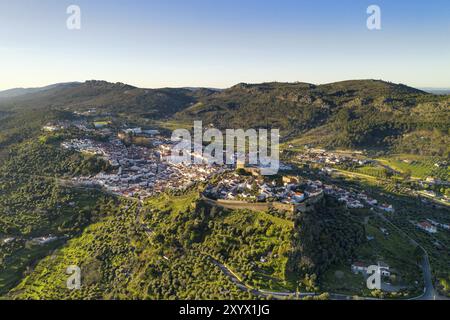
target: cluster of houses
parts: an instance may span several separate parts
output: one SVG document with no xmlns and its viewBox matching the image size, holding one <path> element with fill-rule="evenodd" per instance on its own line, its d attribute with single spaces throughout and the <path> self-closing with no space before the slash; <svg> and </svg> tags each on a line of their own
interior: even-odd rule
<svg viewBox="0 0 450 320">
<path fill-rule="evenodd" d="M 152 148 L 134 145 L 126 146 L 120 139 L 112 138 L 106 142 L 101 142 L 88 139 L 76 139 L 68 141 L 62 143 L 62 147 L 99 156 L 109 162 L 114 169 L 111 173 L 100 173 L 92 177 L 77 177 L 73 180 L 79 184 L 92 187 L 101 187 L 112 193 L 127 197 L 134 197 L 145 198 L 169 189 L 177 190 L 186 188 L 198 181 L 206 181 L 209 177 L 224 169 L 218 166 L 212 166 L 204 164 L 177 164 L 169 162 L 168 154 L 171 148 L 170 142 L 164 140 L 158 141 Z"/>
<path fill-rule="evenodd" d="M 437 227 L 431 224 L 431 223 L 427 221 L 418 222 L 416 226 L 420 229 L 431 234 L 436 233 L 437 233 Z"/>
<path fill-rule="evenodd" d="M 362 166 L 376 163 L 376 161 L 371 159 L 363 158 L 359 152 L 349 153 L 330 152 L 323 149 L 308 148 L 306 145 L 305 152 L 297 156 L 299 161 L 308 164 L 313 164 L 320 165 L 323 174 L 330 175 L 336 171 L 333 166 L 345 165 L 350 166 Z M 433 186 L 438 185 L 449 186 L 450 182 L 433 177 L 428 177 L 424 180 L 419 180 L 418 183 L 422 188 L 422 190 L 415 192 L 409 188 L 405 188 L 404 190 L 410 193 L 446 203 L 450 203 L 450 197 L 445 195 L 441 195 L 432 190 L 428 190 L 430 185 Z M 449 163 L 446 161 L 441 161 L 434 164 L 435 167 L 446 167 Z M 356 202 L 350 204 L 350 207 L 361 207 L 361 205 Z M 392 211 L 389 206 L 381 209 L 387 211 Z M 409 164 L 413 162 L 412 160 L 403 160 L 404 162 Z"/>
<path fill-rule="evenodd" d="M 450 230 L 450 225 L 441 223 L 431 219 L 427 219 L 426 221 L 423 221 L 416 224 L 417 227 L 422 230 L 428 233 L 433 234 L 437 233 L 438 231 L 438 227 L 439 227 L 446 230 Z"/>
<path fill-rule="evenodd" d="M 112 122 L 107 120 L 101 120 L 90 122 L 85 119 L 80 119 L 76 120 L 61 120 L 53 122 L 48 123 L 42 127 L 42 130 L 46 132 L 55 132 L 71 128 L 76 128 L 81 131 L 88 132 L 95 132 L 100 134 L 104 133 L 107 134 L 111 134 L 112 132 L 109 128 Z M 140 127 L 124 127 L 118 134 L 127 134 L 147 136 L 153 136 L 161 134 L 158 130 L 148 129 L 143 129 Z"/>
<path fill-rule="evenodd" d="M 297 177 L 285 176 L 280 181 L 263 178 L 251 171 L 252 175 L 247 176 L 238 174 L 230 171 L 218 183 L 208 185 L 205 191 L 205 195 L 210 198 L 216 199 L 252 202 L 280 202 L 286 204 L 299 204 L 304 202 L 310 198 L 323 194 L 333 197 L 351 209 L 370 207 L 389 212 L 396 212 L 392 205 L 384 204 L 379 204 L 377 200 L 369 197 L 364 192 L 350 191 L 334 185 L 324 184 L 320 181 L 301 180 Z"/>
<path fill-rule="evenodd" d="M 49 123 L 42 127 L 42 131 L 52 133 L 68 129 L 73 128 L 77 129 L 83 132 L 88 132 L 93 133 L 104 136 L 109 135 L 113 132 L 107 127 L 110 122 L 106 121 L 98 121 L 90 122 L 84 119 L 80 119 L 78 120 L 61 120 Z"/>
<path fill-rule="evenodd" d="M 126 134 L 143 135 L 149 135 L 153 136 L 154 135 L 158 135 L 160 132 L 157 130 L 150 129 L 148 130 L 143 129 L 139 127 L 135 127 L 137 128 L 127 128 L 122 130 L 122 132 Z"/>
<path fill-rule="evenodd" d="M 172 163 L 170 157 L 173 146 L 173 142 L 158 135 L 158 130 L 144 130 L 140 127 L 123 129 L 120 133 L 136 135 L 152 135 L 151 146 L 126 145 L 121 139 L 113 137 L 110 131 L 107 141 L 98 141 L 91 139 L 75 139 L 63 142 L 61 147 L 98 156 L 108 161 L 113 169 L 112 173 L 100 173 L 93 177 L 80 177 L 73 179 L 78 183 L 89 186 L 105 188 L 107 191 L 124 196 L 144 198 L 169 189 L 184 189 L 196 182 L 206 181 L 214 174 L 226 172 L 227 174 L 221 182 L 216 185 L 208 186 L 206 192 L 211 198 L 230 200 L 244 200 L 250 202 L 266 202 L 275 201 L 287 204 L 299 204 L 310 198 L 324 193 L 336 198 L 350 209 L 363 208 L 367 205 L 372 207 L 376 207 L 387 212 L 394 212 L 393 206 L 384 204 L 378 205 L 377 200 L 369 198 L 365 194 L 347 190 L 331 185 L 325 185 L 320 181 L 301 181 L 296 177 L 283 177 L 282 183 L 265 179 L 261 175 L 258 168 L 244 168 L 250 175 L 239 175 L 234 172 L 232 166 L 208 164 L 205 160 L 198 164 L 184 163 Z M 344 161 L 366 161 L 321 150 L 309 149 L 306 155 L 313 159 L 327 163 L 340 163 Z M 88 123 L 84 120 L 53 124 L 57 127 L 63 128 L 75 124 L 87 129 Z M 194 158 L 203 157 L 203 154 L 196 154 L 194 147 L 190 155 Z M 235 167 L 242 169 L 239 164 Z M 104 128 L 96 131 L 108 130 Z"/>
<path fill-rule="evenodd" d="M 5 244 L 5 245 L 10 243 L 16 240 L 14 237 L 8 237 L 1 240 L 2 245 L 3 244 Z"/>
<path fill-rule="evenodd" d="M 54 124 L 48 124 L 44 126 L 43 126 L 42 130 L 48 132 L 55 132 L 63 129 L 65 128 L 60 125 Z"/>
<path fill-rule="evenodd" d="M 204 194 L 210 198 L 228 200 L 238 200 L 250 202 L 272 202 L 276 201 L 286 204 L 300 204 L 309 198 L 314 197 L 323 192 L 321 188 L 311 181 L 308 181 L 300 183 L 299 179 L 294 177 L 283 177 L 282 181 L 278 181 L 274 179 L 265 178 L 256 175 L 246 176 L 240 175 L 234 172 L 227 172 L 218 184 L 209 184 L 205 190 Z"/>
<path fill-rule="evenodd" d="M 345 204 L 348 208 L 353 209 L 363 208 L 367 207 L 376 208 L 383 211 L 392 213 L 396 211 L 395 210 L 392 205 L 383 203 L 379 205 L 378 200 L 368 197 L 365 193 L 356 191 L 351 191 L 332 185 L 325 185 L 323 186 L 325 194 L 332 196 L 336 198 L 341 202 Z"/>
<path fill-rule="evenodd" d="M 351 155 L 329 152 L 323 149 L 307 149 L 306 153 L 303 153 L 298 156 L 298 160 L 305 163 L 314 163 L 328 165 L 340 165 L 344 164 L 361 165 L 365 165 L 374 161 L 367 159 L 362 159 L 358 157 Z"/>
<path fill-rule="evenodd" d="M 45 245 L 55 241 L 58 240 L 58 237 L 50 235 L 49 236 L 45 236 L 34 238 L 31 241 L 31 243 L 38 245 Z"/>
<path fill-rule="evenodd" d="M 92 108 L 87 110 L 81 111 L 75 111 L 74 114 L 80 116 L 91 116 L 96 114 L 97 112 L 96 108 Z"/>
<path fill-rule="evenodd" d="M 114 160 L 114 154 L 120 154 L 122 145 L 115 142 L 116 141 L 111 141 L 111 143 L 105 143 L 96 141 L 89 139 L 71 139 L 73 140 L 61 142 L 61 146 L 65 149 L 74 150 L 83 153 L 95 155 L 106 158 L 111 154 L 110 160 L 110 164 L 114 165 L 115 161 Z"/>
</svg>

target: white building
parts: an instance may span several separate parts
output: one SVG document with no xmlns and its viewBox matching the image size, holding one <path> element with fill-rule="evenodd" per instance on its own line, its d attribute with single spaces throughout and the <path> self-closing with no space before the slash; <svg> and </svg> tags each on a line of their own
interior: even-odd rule
<svg viewBox="0 0 450 320">
<path fill-rule="evenodd" d="M 437 228 L 430 223 L 428 222 L 421 222 L 417 224 L 417 228 L 418 227 L 423 230 L 431 234 L 436 233 L 437 233 Z"/>
<path fill-rule="evenodd" d="M 361 262 L 356 262 L 352 264 L 351 268 L 352 272 L 356 274 L 359 273 L 363 273 L 363 274 L 367 273 L 368 268 Z"/>
</svg>

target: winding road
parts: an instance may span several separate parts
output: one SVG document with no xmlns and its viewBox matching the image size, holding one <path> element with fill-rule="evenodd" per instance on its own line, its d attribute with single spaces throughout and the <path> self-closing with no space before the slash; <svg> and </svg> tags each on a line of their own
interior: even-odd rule
<svg viewBox="0 0 450 320">
<path fill-rule="evenodd" d="M 249 286 L 242 282 L 236 274 L 230 269 L 210 256 L 208 256 L 213 263 L 222 270 L 223 273 L 228 276 L 231 281 L 240 289 L 251 293 L 257 296 L 268 298 L 269 297 L 273 297 L 277 299 L 283 299 L 287 297 L 295 297 L 299 298 L 312 297 L 320 295 L 319 293 L 309 293 L 287 292 L 274 292 L 256 289 Z M 422 265 L 424 276 L 425 285 L 423 294 L 417 297 L 408 299 L 409 300 L 449 300 L 448 298 L 440 296 L 436 293 L 433 285 L 428 255 L 425 254 Z M 329 293 L 329 298 L 332 300 L 353 300 L 355 297 L 347 295 L 334 293 Z M 379 300 L 381 299 L 366 297 L 359 297 L 359 299 L 366 300 Z"/>
<path fill-rule="evenodd" d="M 428 253 L 424 247 L 419 244 L 416 240 L 412 238 L 405 232 L 403 230 L 393 223 L 380 212 L 377 212 L 378 216 L 408 239 L 412 243 L 420 248 L 424 253 L 422 264 L 422 270 L 424 278 L 424 293 L 418 297 L 409 299 L 412 300 L 449 300 L 449 298 L 439 295 L 436 291 L 433 284 L 433 278 L 432 276 Z"/>
<path fill-rule="evenodd" d="M 263 297 L 267 297 L 272 296 L 276 298 L 284 298 L 290 296 L 296 296 L 300 297 L 315 296 L 315 293 L 305 293 L 283 292 L 273 292 L 262 290 L 255 289 L 244 284 L 234 272 L 226 266 L 216 260 L 210 256 L 208 256 L 212 263 L 219 267 L 226 276 L 228 276 L 231 281 L 240 289 L 244 291 L 247 291 L 257 296 Z"/>
<path fill-rule="evenodd" d="M 436 291 L 433 285 L 431 270 L 431 269 L 427 252 L 426 254 L 425 252 L 424 257 L 422 264 L 422 268 L 424 276 L 425 287 L 424 288 L 424 293 L 420 296 L 416 298 L 410 299 L 411 300 L 450 300 L 449 298 L 439 295 Z"/>
<path fill-rule="evenodd" d="M 226 266 L 216 260 L 210 256 L 208 256 L 213 263 L 221 269 L 224 274 L 228 276 L 233 283 L 235 283 L 238 288 L 244 291 L 246 291 L 260 297 L 266 297 L 264 298 L 272 297 L 276 299 L 283 299 L 287 297 L 296 297 L 298 298 L 313 297 L 321 295 L 317 293 L 310 293 L 288 292 L 274 292 L 263 290 L 253 288 L 244 284 L 234 272 Z M 352 296 L 344 295 L 340 294 L 330 293 L 329 296 L 331 300 L 351 300 L 354 298 Z M 375 298 L 371 298 L 361 297 L 361 299 L 368 300 L 379 300 Z"/>
<path fill-rule="evenodd" d="M 269 297 L 273 297 L 277 299 L 283 299 L 287 297 L 296 297 L 298 298 L 313 297 L 320 295 L 320 293 L 279 292 L 274 292 L 253 288 L 245 284 L 232 270 L 209 255 L 207 255 L 214 265 L 220 268 L 223 273 L 240 289 L 251 293 L 257 296 L 268 298 Z M 424 253 L 424 257 L 422 263 L 422 268 L 424 276 L 424 293 L 418 297 L 407 299 L 410 300 L 449 300 L 448 298 L 440 296 L 434 288 L 428 254 L 424 248 L 402 230 L 386 218 L 382 213 L 378 213 L 381 218 L 404 235 L 406 237 L 414 244 L 420 247 Z M 148 233 L 148 228 L 142 220 L 141 211 L 143 202 L 138 200 L 136 210 L 136 225 L 141 226 L 146 233 Z M 355 297 L 347 295 L 334 293 L 329 293 L 329 298 L 332 300 L 353 300 Z M 368 297 L 359 297 L 359 299 L 368 300 L 380 300 L 380 299 Z"/>
</svg>

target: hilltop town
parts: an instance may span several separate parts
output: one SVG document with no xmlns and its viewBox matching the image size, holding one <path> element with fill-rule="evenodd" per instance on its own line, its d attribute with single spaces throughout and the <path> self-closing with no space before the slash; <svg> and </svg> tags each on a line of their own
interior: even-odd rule
<svg viewBox="0 0 450 320">
<path fill-rule="evenodd" d="M 277 202 L 292 206 L 294 212 L 306 202 L 325 194 L 333 197 L 351 209 L 373 207 L 388 212 L 396 212 L 391 204 L 381 203 L 362 192 L 347 190 L 338 186 L 324 183 L 319 180 L 314 181 L 287 174 L 282 174 L 273 178 L 264 177 L 256 167 L 243 164 L 227 165 L 209 164 L 206 160 L 199 164 L 173 163 L 170 156 L 174 142 L 159 134 L 157 130 L 148 129 L 144 130 L 138 127 L 123 128 L 117 133 L 108 128 L 107 122 L 95 122 L 91 125 L 86 121 L 78 121 L 71 122 L 62 122 L 46 125 L 42 130 L 53 133 L 73 126 L 86 133 L 94 133 L 102 137 L 101 141 L 90 138 L 82 137 L 61 142 L 61 147 L 67 149 L 99 157 L 108 162 L 110 168 L 109 172 L 101 172 L 94 176 L 73 177 L 73 182 L 81 186 L 102 188 L 109 192 L 122 196 L 143 199 L 168 190 L 183 190 L 198 182 L 207 182 L 211 177 L 220 175 L 220 181 L 215 185 L 208 184 L 204 194 L 213 199 L 240 201 L 251 203 L 261 202 Z M 146 137 L 150 142 L 145 146 L 126 143 L 125 139 L 131 135 Z M 322 154 L 315 160 L 322 162 L 329 163 L 329 157 Z M 355 163 L 356 159 L 344 158 Z M 361 163 L 367 163 L 363 160 L 357 160 Z M 280 164 L 289 169 L 289 166 Z"/>
<path fill-rule="evenodd" d="M 154 138 L 153 147 L 127 146 L 120 140 L 113 137 L 106 142 L 99 142 L 87 139 L 77 139 L 63 142 L 61 147 L 96 155 L 109 162 L 112 168 L 110 173 L 103 172 L 91 177 L 77 177 L 73 179 L 75 183 L 86 186 L 101 187 L 109 192 L 126 197 L 136 197 L 142 199 L 167 190 L 181 190 L 187 188 L 196 182 L 205 181 L 214 174 L 221 172 L 224 168 L 202 164 L 193 164 L 189 165 L 172 163 L 169 159 L 171 142 L 161 138 Z"/>
</svg>

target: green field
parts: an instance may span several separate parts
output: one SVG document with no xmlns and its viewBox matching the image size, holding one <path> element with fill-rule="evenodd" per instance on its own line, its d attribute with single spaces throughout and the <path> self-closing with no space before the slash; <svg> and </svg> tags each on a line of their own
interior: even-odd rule
<svg viewBox="0 0 450 320">
<path fill-rule="evenodd" d="M 410 172 L 413 177 L 423 179 L 430 176 L 438 178 L 442 180 L 448 180 L 449 173 L 450 171 L 450 167 L 438 167 L 434 165 L 443 159 L 436 157 L 426 157 L 414 155 L 395 155 L 390 157 L 377 159 L 379 161 L 395 170 L 403 173 Z"/>
<path fill-rule="evenodd" d="M 95 121 L 94 124 L 96 126 L 106 126 L 112 123 L 109 121 Z"/>
<path fill-rule="evenodd" d="M 24 272 L 29 265 L 36 262 L 47 255 L 53 250 L 62 245 L 63 241 L 60 240 L 53 243 L 46 245 L 42 246 L 34 245 L 36 246 L 25 247 L 15 252 L 4 261 L 4 265 L 0 268 L 0 294 L 4 294 L 11 288 L 18 283 L 23 276 Z"/>
<path fill-rule="evenodd" d="M 367 175 L 383 179 L 385 179 L 388 177 L 387 173 L 387 169 L 381 166 L 364 166 L 356 169 L 356 172 Z"/>
</svg>

